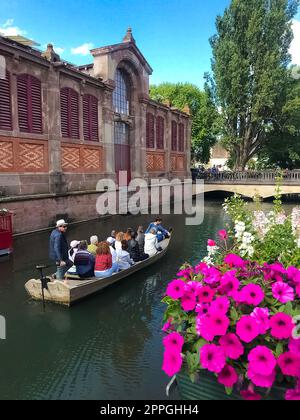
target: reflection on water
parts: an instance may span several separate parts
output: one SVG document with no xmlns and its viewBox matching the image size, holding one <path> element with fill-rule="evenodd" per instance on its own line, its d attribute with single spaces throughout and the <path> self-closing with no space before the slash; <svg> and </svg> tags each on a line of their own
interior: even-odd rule
<svg viewBox="0 0 300 420">
<path fill-rule="evenodd" d="M 158 263 L 124 280 L 107 290 L 80 303 L 69 310 L 59 306 L 48 304 L 44 314 L 40 303 L 31 301 L 24 290 L 24 282 L 37 275 L 33 267 L 38 263 L 47 263 L 48 245 L 48 233 L 24 237 L 16 241 L 14 257 L 0 260 L 0 314 L 7 318 L 7 341 L 0 341 L 1 374 L 0 379 L 0 399 L 166 399 L 165 390 L 168 380 L 161 370 L 162 357 L 161 332 L 161 323 L 164 306 L 161 302 L 167 284 L 176 274 L 178 267 L 187 260 L 195 263 L 206 254 L 206 241 L 217 231 L 224 226 L 225 221 L 220 202 L 208 201 L 205 208 L 205 222 L 200 226 L 185 227 L 183 216 L 170 216 L 164 218 L 165 226 L 174 226 L 174 234 L 168 254 Z M 113 228 L 119 230 L 149 223 L 149 218 L 145 216 L 137 217 L 122 216 L 100 222 L 92 222 L 72 227 L 68 231 L 68 240 L 88 238 L 93 234 L 98 234 L 100 238 L 106 238 Z"/>
</svg>

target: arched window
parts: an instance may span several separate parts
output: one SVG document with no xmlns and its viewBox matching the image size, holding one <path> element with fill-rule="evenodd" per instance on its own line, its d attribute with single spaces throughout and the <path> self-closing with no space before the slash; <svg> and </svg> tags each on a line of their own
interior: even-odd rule
<svg viewBox="0 0 300 420">
<path fill-rule="evenodd" d="M 33 133 L 38 134 L 42 134 L 43 129 L 42 126 L 42 108 L 41 87 L 41 83 L 38 79 L 33 76 L 26 74 L 17 75 L 17 77 L 18 110 L 19 128 L 21 132 Z"/>
<path fill-rule="evenodd" d="M 184 152 L 185 148 L 185 138 L 184 129 L 184 125 L 185 124 L 181 123 L 179 125 L 179 136 L 178 151 L 180 152 Z"/>
<path fill-rule="evenodd" d="M 164 149 L 164 118 L 160 116 L 158 116 L 156 120 L 156 139 L 157 149 Z"/>
<path fill-rule="evenodd" d="M 83 97 L 83 122 L 84 140 L 91 141 L 99 141 L 98 116 L 98 99 L 92 95 L 86 94 Z"/>
<path fill-rule="evenodd" d="M 74 90 L 70 88 L 63 88 L 60 95 L 61 105 L 61 129 L 62 137 L 67 138 L 78 139 L 80 138 L 79 129 L 79 97 L 78 93 Z"/>
<path fill-rule="evenodd" d="M 178 130 L 178 126 L 176 122 L 177 121 L 172 121 L 172 125 L 171 140 L 171 145 L 172 151 L 177 151 L 177 144 L 178 136 L 177 132 Z"/>
<path fill-rule="evenodd" d="M 146 120 L 146 142 L 147 148 L 153 149 L 154 147 L 155 149 L 155 126 L 154 128 L 155 122 L 154 115 L 150 113 L 147 113 Z"/>
<path fill-rule="evenodd" d="M 121 114 L 130 115 L 130 88 L 129 79 L 126 73 L 122 70 L 118 69 L 116 72 L 115 81 L 115 85 L 116 83 L 115 89 L 113 93 L 113 101 L 114 111 Z"/>
<path fill-rule="evenodd" d="M 7 78 L 3 79 L 0 78 L 0 129 L 2 130 L 11 131 L 12 129 L 12 116 L 11 93 L 11 89 L 10 74 L 7 70 L 6 72 L 6 77 Z"/>
</svg>

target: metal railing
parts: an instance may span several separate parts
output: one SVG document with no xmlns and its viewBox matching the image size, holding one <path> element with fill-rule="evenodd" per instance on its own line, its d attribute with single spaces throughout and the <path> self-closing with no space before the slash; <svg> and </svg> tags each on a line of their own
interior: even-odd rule
<svg viewBox="0 0 300 420">
<path fill-rule="evenodd" d="M 197 178 L 202 179 L 207 183 L 213 183 L 236 184 L 260 184 L 262 185 L 275 184 L 277 179 L 279 175 L 278 171 L 232 171 L 217 172 L 217 173 L 205 171 L 198 173 Z M 282 184 L 284 185 L 289 184 L 300 185 L 300 170 L 294 171 L 285 171 L 282 173 L 283 179 Z"/>
</svg>

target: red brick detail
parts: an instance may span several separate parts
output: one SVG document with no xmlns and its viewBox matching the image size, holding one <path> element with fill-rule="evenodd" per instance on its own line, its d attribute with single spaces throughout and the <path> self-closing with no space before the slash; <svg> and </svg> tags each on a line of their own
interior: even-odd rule
<svg viewBox="0 0 300 420">
<path fill-rule="evenodd" d="M 0 136 L 0 172 L 23 173 L 43 173 L 48 172 L 49 168 L 48 161 L 48 145 L 46 141 L 27 139 L 16 138 Z"/>
<path fill-rule="evenodd" d="M 146 163 L 146 167 L 148 172 L 166 171 L 165 170 L 165 153 L 153 152 L 147 152 Z"/>
<path fill-rule="evenodd" d="M 102 147 L 88 147 L 84 145 L 73 145 L 70 144 L 62 146 L 62 171 L 67 172 L 86 173 L 90 172 L 94 173 L 97 172 L 101 173 L 104 172 L 104 152 Z"/>
<path fill-rule="evenodd" d="M 183 154 L 172 154 L 171 157 L 171 170 L 175 172 L 184 172 L 185 170 L 185 155 Z"/>
</svg>

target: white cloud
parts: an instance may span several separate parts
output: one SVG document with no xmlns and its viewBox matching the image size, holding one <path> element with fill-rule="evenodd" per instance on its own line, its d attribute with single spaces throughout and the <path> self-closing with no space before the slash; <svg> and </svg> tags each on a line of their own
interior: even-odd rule
<svg viewBox="0 0 300 420">
<path fill-rule="evenodd" d="M 71 49 L 71 54 L 74 55 L 81 55 L 86 56 L 90 54 L 90 50 L 94 48 L 94 44 L 90 43 L 86 43 L 78 47 L 74 48 Z"/>
<path fill-rule="evenodd" d="M 292 57 L 292 63 L 300 65 L 300 21 L 298 20 L 294 20 L 293 23 L 294 40 L 293 41 L 290 49 L 290 53 Z"/>
<path fill-rule="evenodd" d="M 21 29 L 18 27 L 13 25 L 14 23 L 14 19 L 7 19 L 5 23 L 1 25 L 0 26 L 0 34 L 4 36 L 13 36 L 22 35 L 22 36 L 26 35 L 27 32 L 26 31 Z"/>
</svg>

